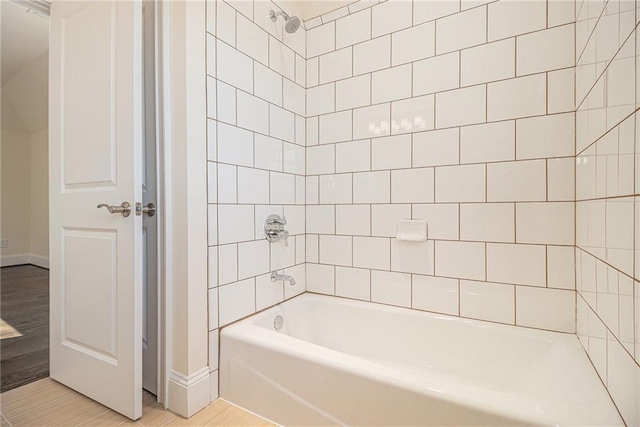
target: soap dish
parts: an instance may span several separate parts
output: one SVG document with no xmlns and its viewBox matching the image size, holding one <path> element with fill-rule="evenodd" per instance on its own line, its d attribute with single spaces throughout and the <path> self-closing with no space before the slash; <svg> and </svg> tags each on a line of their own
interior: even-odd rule
<svg viewBox="0 0 640 427">
<path fill-rule="evenodd" d="M 399 220 L 398 227 L 396 239 L 399 240 L 404 241 L 423 242 L 427 240 L 427 224 L 426 220 Z"/>
</svg>

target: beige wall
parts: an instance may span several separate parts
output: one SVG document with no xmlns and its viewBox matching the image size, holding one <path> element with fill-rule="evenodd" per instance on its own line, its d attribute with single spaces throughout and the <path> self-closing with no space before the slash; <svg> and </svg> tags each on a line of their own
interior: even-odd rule
<svg viewBox="0 0 640 427">
<path fill-rule="evenodd" d="M 49 206 L 48 199 L 48 133 L 47 128 L 30 135 L 30 173 L 31 177 L 30 184 L 30 200 L 31 204 L 30 221 L 31 236 L 30 243 L 30 253 L 34 256 L 40 257 L 48 259 L 49 251 L 49 244 L 48 211 Z"/>
<path fill-rule="evenodd" d="M 1 237 L 7 240 L 9 247 L 2 249 L 2 258 L 18 255 L 25 255 L 30 253 L 31 240 L 30 219 L 31 206 L 30 193 L 30 150 L 29 135 L 23 132 L 9 131 L 2 130 L 1 153 Z"/>
</svg>

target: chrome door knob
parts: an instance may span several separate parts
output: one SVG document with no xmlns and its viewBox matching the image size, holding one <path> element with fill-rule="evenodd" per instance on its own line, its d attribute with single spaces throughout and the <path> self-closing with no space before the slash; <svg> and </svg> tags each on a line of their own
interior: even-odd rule
<svg viewBox="0 0 640 427">
<path fill-rule="evenodd" d="M 154 216 L 156 212 L 156 206 L 152 203 L 147 204 L 149 205 L 143 206 L 141 202 L 137 202 L 136 205 L 136 215 L 139 216 L 146 214 L 150 217 Z"/>
<path fill-rule="evenodd" d="M 111 205 L 105 204 L 101 204 L 97 205 L 98 209 L 102 208 L 106 208 L 109 212 L 111 214 L 122 214 L 123 217 L 127 217 L 130 215 L 131 211 L 131 207 L 129 203 L 125 201 L 126 202 L 122 202 L 120 206 Z"/>
</svg>

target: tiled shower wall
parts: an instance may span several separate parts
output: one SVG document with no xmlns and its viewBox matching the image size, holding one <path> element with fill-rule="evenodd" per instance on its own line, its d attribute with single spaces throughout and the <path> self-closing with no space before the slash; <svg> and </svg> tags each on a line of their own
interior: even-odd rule
<svg viewBox="0 0 640 427">
<path fill-rule="evenodd" d="M 638 109 L 638 34 L 636 26 L 639 18 L 634 1 L 604 2 L 578 1 L 576 29 L 576 103 L 577 107 L 576 172 L 576 247 L 577 295 L 577 334 L 628 425 L 640 425 L 640 367 L 635 363 L 640 362 L 640 284 L 637 280 L 640 276 L 640 197 L 640 179 Z"/>
<path fill-rule="evenodd" d="M 292 35 L 283 33 L 281 22 L 273 23 L 268 18 L 268 12 L 276 6 L 268 1 L 211 1 L 207 2 L 207 32 L 206 36 L 207 80 L 209 252 L 209 365 L 212 372 L 212 399 L 217 398 L 218 328 L 305 291 L 305 160 L 304 156 L 305 124 L 305 30 Z M 284 215 L 288 222 L 286 228 L 290 233 L 287 247 L 281 242 L 270 244 L 264 237 L 263 223 L 270 214 Z M 296 286 L 270 281 L 269 272 L 276 271 L 295 276 Z"/>
<path fill-rule="evenodd" d="M 316 292 L 491 321 L 575 333 L 574 220 L 575 109 L 574 104 L 574 1 L 501 1 L 488 3 L 475 1 L 416 1 L 390 0 L 361 10 L 362 1 L 314 21 L 322 24 L 307 31 L 307 189 L 307 291 Z M 405 242 L 394 239 L 399 219 L 426 219 L 429 237 L 427 242 Z"/>
</svg>

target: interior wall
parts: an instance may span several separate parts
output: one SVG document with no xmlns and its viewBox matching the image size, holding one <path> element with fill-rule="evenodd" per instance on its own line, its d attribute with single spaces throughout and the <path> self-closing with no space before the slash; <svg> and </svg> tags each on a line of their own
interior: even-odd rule
<svg viewBox="0 0 640 427">
<path fill-rule="evenodd" d="M 48 268 L 48 70 L 48 51 L 27 64 L 2 86 L 2 119 L 1 123 L 2 133 L 2 233 L 2 238 L 7 239 L 8 247 L 2 249 L 1 261 L 3 266 L 30 263 Z"/>
<path fill-rule="evenodd" d="M 638 117 L 638 63 L 639 53 L 637 24 L 640 16 L 633 1 L 609 2 L 605 4 L 579 0 L 576 4 L 576 103 L 577 107 L 576 190 L 577 333 L 590 358 L 628 425 L 640 425 L 640 307 L 640 211 L 640 157 Z"/>
<path fill-rule="evenodd" d="M 305 165 L 304 161 L 305 127 L 305 32 L 303 28 L 294 34 L 284 33 L 282 19 L 274 23 L 268 18 L 269 10 L 278 8 L 271 1 L 207 1 L 207 88 L 209 240 L 209 365 L 212 372 L 212 399 L 217 398 L 218 328 L 305 291 Z M 287 248 L 282 241 L 270 244 L 265 238 L 263 225 L 269 214 L 278 214 L 287 218 L 286 230 L 290 233 Z M 297 282 L 295 286 L 269 280 L 271 270 L 293 276 Z"/>
<path fill-rule="evenodd" d="M 31 175 L 30 170 L 30 143 L 28 134 L 21 132 L 2 130 L 1 159 L 1 204 L 2 208 L 1 219 L 2 238 L 7 240 L 8 247 L 2 249 L 2 264 L 16 262 L 21 263 L 31 252 L 31 226 L 30 221 L 31 211 L 30 188 Z"/>
<path fill-rule="evenodd" d="M 391 0 L 362 9 L 362 1 L 348 7 L 349 14 L 333 20 L 323 15 L 323 24 L 307 31 L 307 287 L 309 291 L 502 323 L 575 333 L 574 225 L 574 4 L 570 1 L 445 2 Z M 408 242 L 395 240 L 399 219 L 423 219 L 428 223 L 428 241 Z"/>
</svg>

